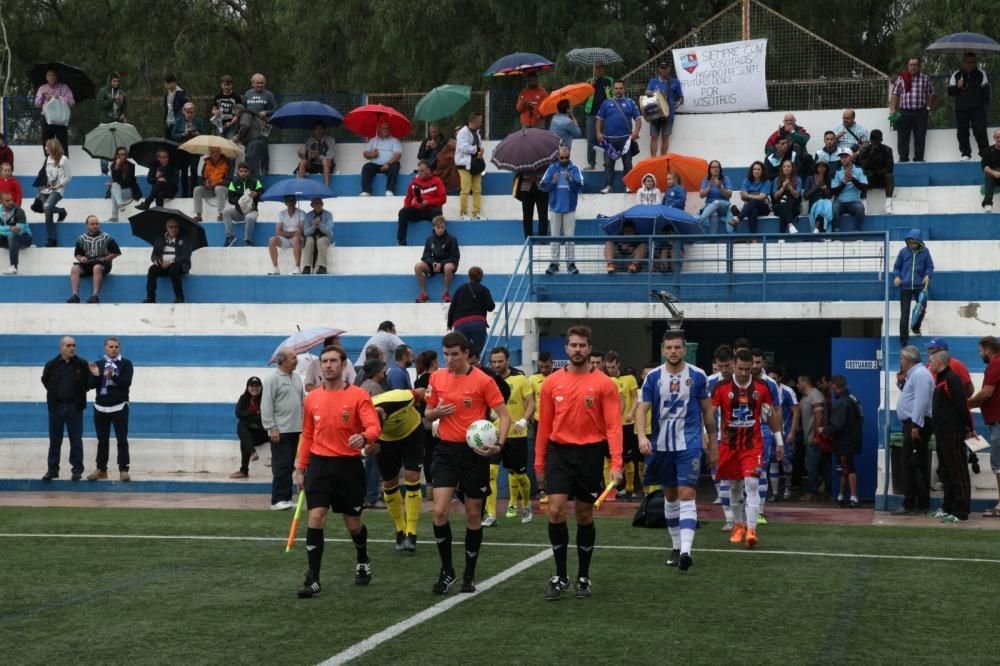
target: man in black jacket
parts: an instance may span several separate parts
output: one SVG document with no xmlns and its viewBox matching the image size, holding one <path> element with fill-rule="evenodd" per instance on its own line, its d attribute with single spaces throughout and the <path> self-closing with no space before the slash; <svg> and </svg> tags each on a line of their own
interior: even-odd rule
<svg viewBox="0 0 1000 666">
<path fill-rule="evenodd" d="M 191 239 L 179 235 L 179 221 L 174 218 L 169 218 L 166 223 L 166 233 L 155 240 L 151 257 L 152 263 L 147 272 L 146 295 L 143 303 L 156 303 L 157 278 L 166 276 L 170 278 L 175 296 L 174 303 L 184 303 L 185 299 L 183 291 L 182 278 L 190 269 L 191 265 L 192 243 Z"/>
<path fill-rule="evenodd" d="M 930 356 L 930 369 L 936 377 L 932 408 L 938 463 L 938 473 L 944 486 L 944 501 L 940 510 L 928 515 L 933 518 L 938 518 L 947 523 L 964 522 L 968 520 L 970 505 L 971 488 L 964 439 L 973 428 L 965 390 L 958 375 L 950 369 L 950 356 L 947 351 L 940 350 Z"/>
<path fill-rule="evenodd" d="M 107 468 L 109 456 L 110 431 L 113 424 L 117 443 L 117 461 L 121 481 L 130 481 L 129 465 L 130 461 L 128 442 L 129 391 L 133 376 L 133 363 L 122 356 L 120 339 L 108 336 L 104 344 L 104 357 L 90 365 L 89 387 L 97 390 L 94 405 L 94 423 L 98 444 L 96 460 L 96 470 L 87 476 L 88 481 L 104 480 L 108 478 Z"/>
<path fill-rule="evenodd" d="M 957 136 L 962 161 L 970 161 L 972 153 L 969 138 L 970 126 L 977 145 L 979 154 L 983 157 L 989 145 L 987 137 L 987 111 L 990 101 L 990 87 L 985 71 L 978 67 L 976 54 L 971 52 L 964 55 L 962 68 L 954 72 L 950 78 L 947 90 L 948 95 L 955 98 L 955 108 L 957 127 Z"/>
<path fill-rule="evenodd" d="M 91 373 L 95 368 L 89 367 L 87 361 L 76 355 L 76 342 L 72 337 L 66 336 L 60 340 L 60 354 L 47 362 L 43 370 L 41 380 L 46 389 L 49 425 L 49 445 L 47 471 L 41 481 L 51 481 L 59 476 L 60 456 L 64 429 L 68 432 L 70 443 L 70 461 L 73 481 L 81 480 L 83 469 L 83 414 Z"/>
<path fill-rule="evenodd" d="M 256 176 L 251 176 L 251 169 L 248 163 L 244 162 L 239 164 L 228 188 L 228 202 L 233 207 L 225 209 L 223 213 L 223 220 L 225 231 L 225 246 L 230 247 L 234 245 L 236 239 L 233 229 L 234 222 L 245 222 L 244 241 L 244 246 L 253 246 L 253 232 L 258 216 L 259 198 L 264 189 L 262 184 Z M 249 201 L 249 205 L 241 204 L 241 200 L 245 196 Z"/>
<path fill-rule="evenodd" d="M 833 438 L 834 453 L 838 458 L 841 470 L 841 480 L 837 503 L 842 508 L 848 506 L 845 494 L 845 488 L 850 487 L 850 508 L 856 508 L 860 506 L 857 489 L 857 478 L 854 457 L 861 451 L 862 437 L 863 411 L 856 397 L 851 394 L 845 376 L 837 375 L 831 379 L 831 385 L 837 398 L 833 404 L 829 422 L 823 429 L 823 433 Z"/>
<path fill-rule="evenodd" d="M 451 302 L 450 287 L 453 276 L 458 267 L 460 256 L 459 244 L 456 238 L 447 232 L 445 225 L 445 218 L 439 214 L 432 221 L 433 229 L 432 234 L 426 239 L 422 258 L 414 265 L 414 271 L 417 283 L 420 289 L 420 294 L 416 300 L 417 304 L 429 301 L 429 297 L 426 291 L 426 277 L 438 274 L 444 274 L 444 287 L 443 302 Z"/>
</svg>

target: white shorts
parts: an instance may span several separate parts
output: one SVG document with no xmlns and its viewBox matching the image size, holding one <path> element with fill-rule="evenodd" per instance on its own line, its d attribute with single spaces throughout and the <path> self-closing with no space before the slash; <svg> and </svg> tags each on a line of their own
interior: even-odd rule
<svg viewBox="0 0 1000 666">
<path fill-rule="evenodd" d="M 292 247 L 292 238 L 277 236 L 278 242 L 278 247 L 281 248 L 287 249 Z"/>
</svg>

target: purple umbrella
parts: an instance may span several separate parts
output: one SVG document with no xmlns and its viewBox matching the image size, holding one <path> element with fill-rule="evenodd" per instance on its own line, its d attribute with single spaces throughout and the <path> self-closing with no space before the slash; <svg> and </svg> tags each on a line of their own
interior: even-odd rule
<svg viewBox="0 0 1000 666">
<path fill-rule="evenodd" d="M 535 128 L 517 130 L 503 139 L 496 147 L 490 161 L 500 169 L 517 172 L 540 170 L 557 159 L 561 140 L 554 134 L 547 130 Z"/>
</svg>

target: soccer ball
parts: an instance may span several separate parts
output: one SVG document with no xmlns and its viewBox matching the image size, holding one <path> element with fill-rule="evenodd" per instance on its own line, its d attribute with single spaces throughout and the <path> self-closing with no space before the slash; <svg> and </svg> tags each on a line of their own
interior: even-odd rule
<svg viewBox="0 0 1000 666">
<path fill-rule="evenodd" d="M 477 420 L 471 424 L 467 430 L 466 439 L 468 446 L 474 449 L 482 450 L 496 445 L 498 438 L 498 433 L 496 428 L 493 423 L 487 420 Z"/>
</svg>

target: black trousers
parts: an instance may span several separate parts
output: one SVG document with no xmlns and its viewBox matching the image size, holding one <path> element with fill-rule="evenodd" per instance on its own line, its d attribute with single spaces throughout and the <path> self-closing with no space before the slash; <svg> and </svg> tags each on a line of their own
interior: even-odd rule
<svg viewBox="0 0 1000 666">
<path fill-rule="evenodd" d="M 424 444 L 424 459 L 422 467 L 427 486 L 431 487 L 433 482 L 432 479 L 432 466 L 435 447 L 438 441 L 433 435 L 431 430 L 425 429 L 424 432 L 425 437 Z"/>
<path fill-rule="evenodd" d="M 293 493 L 292 473 L 300 432 L 281 433 L 277 443 L 271 443 L 272 490 L 271 499 L 272 505 L 280 501 L 291 501 Z"/>
<path fill-rule="evenodd" d="M 901 287 L 900 290 L 900 311 L 899 334 L 901 348 L 907 346 L 908 342 L 910 328 L 911 308 L 912 301 L 919 296 L 923 289 L 915 289 L 913 290 Z M 921 317 L 914 329 L 919 330 L 923 318 Z"/>
<path fill-rule="evenodd" d="M 50 125 L 45 121 L 43 116 L 42 121 L 42 142 L 43 146 L 46 141 L 51 138 L 55 138 L 59 140 L 62 145 L 64 154 L 68 157 L 69 151 L 68 126 Z"/>
<path fill-rule="evenodd" d="M 181 167 L 180 172 L 181 188 L 178 196 L 189 198 L 193 196 L 193 188 L 197 185 L 199 176 L 198 171 L 199 159 L 196 157 L 187 164 Z"/>
<path fill-rule="evenodd" d="M 440 207 L 418 208 L 410 206 L 402 208 L 398 213 L 397 240 L 405 242 L 407 237 L 408 226 L 410 222 L 423 221 L 431 221 L 433 218 L 442 214 L 442 210 Z"/>
<path fill-rule="evenodd" d="M 548 207 L 549 194 L 539 189 L 537 185 L 533 185 L 531 190 L 527 192 L 521 192 L 522 216 L 523 229 L 525 239 L 533 235 L 547 236 L 549 232 Z M 539 222 L 537 235 L 533 233 L 533 217 L 536 209 Z"/>
<path fill-rule="evenodd" d="M 912 429 L 916 425 L 909 419 L 903 422 L 903 448 L 900 459 L 904 481 L 904 500 L 903 504 L 906 509 L 925 511 L 929 508 L 930 474 L 931 474 L 928 442 L 933 431 L 931 419 L 928 417 L 919 432 L 920 436 L 918 440 L 912 439 Z"/>
<path fill-rule="evenodd" d="M 97 449 L 96 466 L 98 470 L 107 471 L 109 456 L 110 432 L 113 425 L 117 444 L 117 464 L 120 471 L 128 471 L 130 464 L 128 437 L 129 406 L 126 404 L 124 408 L 118 412 L 106 413 L 94 409 L 94 422 L 97 439 Z"/>
<path fill-rule="evenodd" d="M 176 184 L 158 181 L 152 185 L 151 191 L 144 201 L 146 205 L 155 201 L 156 207 L 162 207 L 165 199 L 173 199 L 177 194 L 177 189 Z"/>
<path fill-rule="evenodd" d="M 249 461 L 256 447 L 269 441 L 267 432 L 262 429 L 252 429 L 241 422 L 237 427 L 237 434 L 240 440 L 241 460 L 240 471 L 248 474 L 249 468 Z"/>
<path fill-rule="evenodd" d="M 963 156 L 971 157 L 972 153 L 969 138 L 970 127 L 980 155 L 985 155 L 989 147 L 989 142 L 987 136 L 987 116 L 985 107 L 960 111 L 956 110 L 957 136 L 960 151 Z"/>
<path fill-rule="evenodd" d="M 941 510 L 962 519 L 967 519 L 969 515 L 971 492 L 971 484 L 967 462 L 966 449 L 964 441 L 964 433 L 957 431 L 936 431 L 935 436 L 938 461 L 938 473 L 944 486 L 944 502 Z"/>
<path fill-rule="evenodd" d="M 362 168 L 361 174 L 362 180 L 362 191 L 371 194 L 372 182 L 375 176 L 380 173 L 385 173 L 387 177 L 387 183 L 386 187 L 387 191 L 395 191 L 396 181 L 400 171 L 400 163 L 396 162 L 390 165 L 388 169 L 384 172 L 382 171 L 381 166 L 377 165 L 372 162 L 366 162 Z"/>
<path fill-rule="evenodd" d="M 898 141 L 897 146 L 899 157 L 899 161 L 904 162 L 909 161 L 910 147 L 910 138 L 912 133 L 914 149 L 914 161 L 924 161 L 925 142 L 929 115 L 927 109 L 913 110 L 903 109 L 901 113 L 901 117 L 897 125 Z"/>
<path fill-rule="evenodd" d="M 182 279 L 184 274 L 181 265 L 175 262 L 165 269 L 154 264 L 150 266 L 147 272 L 147 280 L 146 285 L 147 297 L 155 299 L 157 287 L 157 278 L 162 277 L 169 277 L 174 291 L 175 297 L 184 297 Z"/>
</svg>

